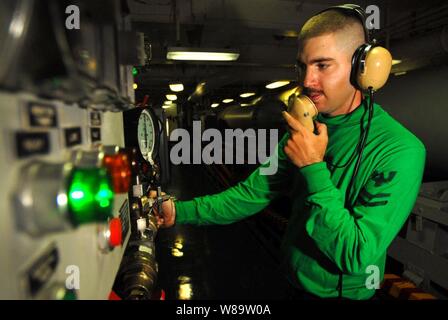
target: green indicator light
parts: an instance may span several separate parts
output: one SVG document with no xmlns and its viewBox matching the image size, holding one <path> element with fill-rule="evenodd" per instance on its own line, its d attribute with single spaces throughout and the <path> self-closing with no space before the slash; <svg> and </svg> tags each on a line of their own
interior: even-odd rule
<svg viewBox="0 0 448 320">
<path fill-rule="evenodd" d="M 74 199 L 80 199 L 84 198 L 84 192 L 80 190 L 75 190 L 71 193 L 71 197 Z"/>
<path fill-rule="evenodd" d="M 76 225 L 86 223 L 97 221 L 106 221 L 111 216 L 114 196 L 112 183 L 105 168 L 78 168 L 73 170 L 69 180 L 68 195 L 68 205 L 72 220 Z"/>
<path fill-rule="evenodd" d="M 138 72 L 137 68 L 133 67 L 132 70 L 133 77 L 134 75 L 135 77 L 138 73 Z"/>
</svg>

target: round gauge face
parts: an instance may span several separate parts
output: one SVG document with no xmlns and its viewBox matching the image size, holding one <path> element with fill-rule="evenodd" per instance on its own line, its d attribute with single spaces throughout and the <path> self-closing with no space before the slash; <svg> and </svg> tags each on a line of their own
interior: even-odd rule
<svg viewBox="0 0 448 320">
<path fill-rule="evenodd" d="M 140 151 L 143 157 L 146 161 L 150 161 L 152 157 L 154 150 L 156 135 L 156 130 L 155 125 L 151 116 L 148 111 L 145 110 L 141 112 L 138 122 L 138 126 L 137 130 L 138 136 L 138 140 Z"/>
</svg>

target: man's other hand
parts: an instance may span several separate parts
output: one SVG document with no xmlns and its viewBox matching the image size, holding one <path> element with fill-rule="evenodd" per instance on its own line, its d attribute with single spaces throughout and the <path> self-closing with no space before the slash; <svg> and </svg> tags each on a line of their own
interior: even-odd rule
<svg viewBox="0 0 448 320">
<path fill-rule="evenodd" d="M 167 200 L 162 202 L 162 213 L 157 212 L 157 205 L 158 204 L 154 203 L 154 210 L 157 221 L 158 226 L 162 228 L 167 228 L 173 226 L 175 222 L 176 213 L 174 201 L 171 199 Z M 155 190 L 151 190 L 149 194 L 149 197 L 156 200 L 157 198 L 157 193 Z M 165 195 L 167 193 L 162 192 L 162 195 Z"/>
</svg>

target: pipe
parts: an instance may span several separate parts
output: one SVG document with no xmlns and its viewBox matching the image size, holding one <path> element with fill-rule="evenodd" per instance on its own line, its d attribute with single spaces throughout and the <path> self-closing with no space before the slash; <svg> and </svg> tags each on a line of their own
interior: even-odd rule
<svg viewBox="0 0 448 320">
<path fill-rule="evenodd" d="M 158 267 L 155 255 L 155 239 L 158 231 L 157 220 L 152 209 L 153 203 L 139 191 L 133 193 L 132 204 L 130 208 L 131 234 L 129 242 L 124 254 L 116 279 L 114 286 L 114 290 L 122 299 L 129 300 L 147 300 L 151 299 L 157 282 Z M 136 190 L 144 187 L 140 183 L 140 179 L 137 173 L 135 176 L 135 184 L 133 188 Z"/>
<path fill-rule="evenodd" d="M 391 52 L 394 58 L 404 60 L 400 64 L 393 66 L 392 73 L 411 70 L 430 64 L 433 58 L 444 58 L 448 59 L 448 26 L 446 26 L 439 31 L 431 34 L 409 39 L 405 41 L 399 42 L 391 46 Z"/>
</svg>

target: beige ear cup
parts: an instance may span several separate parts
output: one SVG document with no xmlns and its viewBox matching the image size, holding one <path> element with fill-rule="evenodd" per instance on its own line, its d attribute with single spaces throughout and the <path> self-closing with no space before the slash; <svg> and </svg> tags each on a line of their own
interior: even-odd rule
<svg viewBox="0 0 448 320">
<path fill-rule="evenodd" d="M 369 87 L 372 87 L 374 91 L 380 89 L 386 82 L 389 76 L 391 70 L 392 64 L 392 57 L 389 51 L 382 47 L 374 47 L 373 49 L 369 50 L 365 58 L 365 63 L 364 68 L 360 68 L 357 77 L 357 82 L 363 90 L 368 90 Z"/>
<path fill-rule="evenodd" d="M 314 131 L 314 126 L 313 119 L 317 116 L 318 112 L 316 107 L 310 98 L 304 95 L 299 95 L 293 94 L 293 98 L 289 100 L 288 113 L 299 121 L 303 125 L 311 131 Z"/>
</svg>

